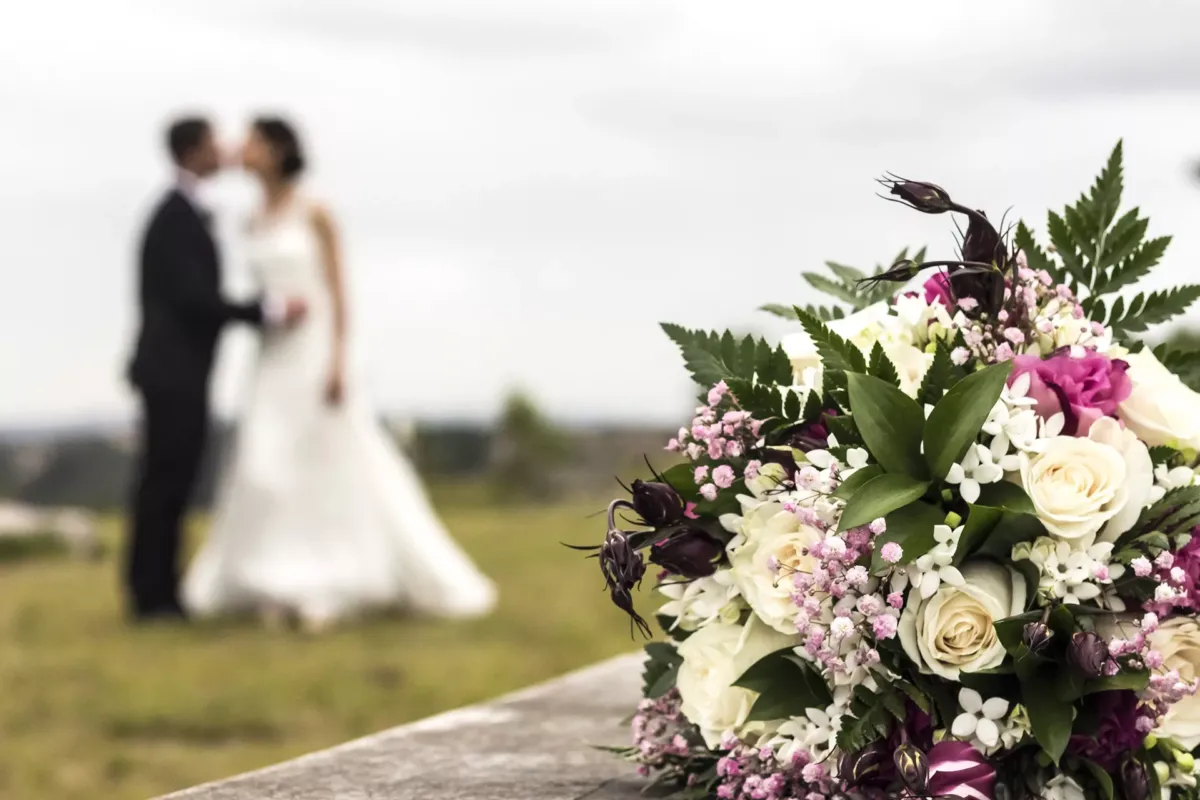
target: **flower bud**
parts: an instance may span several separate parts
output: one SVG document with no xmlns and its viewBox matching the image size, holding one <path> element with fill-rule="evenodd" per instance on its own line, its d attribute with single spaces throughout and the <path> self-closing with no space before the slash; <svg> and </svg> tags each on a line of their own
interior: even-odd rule
<svg viewBox="0 0 1200 800">
<path fill-rule="evenodd" d="M 632 485 L 631 505 L 648 527 L 659 528 L 676 524 L 684 518 L 685 505 L 683 499 L 674 488 L 663 482 L 650 482 L 635 480 Z"/>
<path fill-rule="evenodd" d="M 1082 676 L 1088 678 L 1097 678 L 1102 676 L 1106 664 L 1109 658 L 1109 654 L 1107 646 L 1101 637 L 1093 631 L 1074 633 L 1067 651 L 1067 663 Z"/>
<path fill-rule="evenodd" d="M 839 776 L 849 787 L 862 788 L 886 781 L 890 778 L 881 774 L 887 759 L 887 745 L 883 742 L 878 740 L 856 753 L 843 754 L 839 768 Z"/>
<path fill-rule="evenodd" d="M 1031 622 L 1024 625 L 1022 641 L 1028 647 L 1030 651 L 1036 654 L 1041 652 L 1047 647 L 1055 633 L 1043 622 Z"/>
<path fill-rule="evenodd" d="M 920 796 L 925 796 L 929 778 L 929 764 L 925 753 L 912 744 L 907 742 L 900 745 L 895 752 L 893 759 L 897 773 L 906 788 L 910 793 Z"/>
<path fill-rule="evenodd" d="M 692 579 L 710 576 L 716 571 L 716 562 L 724 552 L 724 543 L 701 528 L 685 528 L 652 545 L 650 551 L 650 561 L 681 577 Z"/>
<path fill-rule="evenodd" d="M 1181 750 L 1174 751 L 1174 758 L 1176 763 L 1183 772 L 1191 774 L 1195 767 L 1195 760 L 1191 753 Z"/>
<path fill-rule="evenodd" d="M 1136 760 L 1128 759 L 1122 765 L 1120 778 L 1122 783 L 1125 800 L 1150 800 L 1150 782 L 1144 766 Z"/>
<path fill-rule="evenodd" d="M 931 183 L 891 178 L 880 180 L 884 186 L 888 187 L 890 194 L 895 195 L 900 201 L 921 212 L 931 214 L 939 214 L 953 209 L 953 203 L 948 193 L 940 187 Z"/>
</svg>

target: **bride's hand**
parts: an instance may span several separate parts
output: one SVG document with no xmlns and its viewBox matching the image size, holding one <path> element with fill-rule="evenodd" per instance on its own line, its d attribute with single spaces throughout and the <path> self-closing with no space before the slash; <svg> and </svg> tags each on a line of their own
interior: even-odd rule
<svg viewBox="0 0 1200 800">
<path fill-rule="evenodd" d="M 345 391 L 343 371 L 339 365 L 333 369 L 327 379 L 325 388 L 324 397 L 326 404 L 332 407 L 340 406 L 343 401 Z"/>
</svg>

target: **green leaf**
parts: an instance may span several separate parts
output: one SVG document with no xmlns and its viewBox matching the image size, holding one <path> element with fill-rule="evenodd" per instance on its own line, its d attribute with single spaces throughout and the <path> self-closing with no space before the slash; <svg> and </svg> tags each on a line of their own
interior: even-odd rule
<svg viewBox="0 0 1200 800">
<path fill-rule="evenodd" d="M 1096 782 L 1102 794 L 1103 800 L 1114 800 L 1114 785 L 1111 776 L 1098 764 L 1088 758 L 1078 757 L 1079 761 L 1091 775 Z"/>
<path fill-rule="evenodd" d="M 959 565 L 981 544 L 999 523 L 1003 516 L 1003 512 L 998 509 L 983 506 L 968 504 L 968 512 L 954 557 L 954 564 Z"/>
<path fill-rule="evenodd" d="M 1200 349 L 1170 349 L 1169 344 L 1165 343 L 1154 348 L 1153 352 L 1156 358 L 1171 372 L 1179 377 L 1182 382 L 1194 391 L 1200 391 Z"/>
<path fill-rule="evenodd" d="M 856 304 L 858 298 L 853 286 L 849 287 L 820 274 L 812 272 L 802 273 L 803 278 L 815 289 L 852 305 Z"/>
<path fill-rule="evenodd" d="M 834 497 L 844 500 L 848 500 L 860 491 L 866 483 L 883 473 L 882 467 L 872 464 L 861 468 L 855 471 L 840 483 L 833 493 Z"/>
<path fill-rule="evenodd" d="M 884 351 L 881 343 L 877 341 L 872 348 L 868 365 L 868 374 L 879 379 L 892 386 L 900 387 L 900 380 L 895 367 Z"/>
<path fill-rule="evenodd" d="M 1017 543 L 1031 541 L 1045 533 L 1045 528 L 1035 515 L 1004 512 L 997 524 L 993 527 L 974 554 L 998 559 L 1008 562 L 1011 558 L 1012 547 Z M 1030 596 L 1032 596 L 1036 581 L 1030 586 Z"/>
<path fill-rule="evenodd" d="M 797 316 L 806 332 L 814 343 L 826 372 L 831 370 L 836 371 L 866 373 L 866 361 L 861 351 L 853 344 L 832 331 L 825 323 L 803 310 L 796 308 Z"/>
<path fill-rule="evenodd" d="M 1068 274 L 1077 285 L 1090 286 L 1090 277 L 1084 263 L 1084 257 L 1076 243 L 1075 239 L 1064 218 L 1053 212 L 1048 212 L 1047 230 L 1056 252 Z"/>
<path fill-rule="evenodd" d="M 896 387 L 876 377 L 852 373 L 847 376 L 851 412 L 867 449 L 875 461 L 887 471 L 915 478 L 926 478 L 928 474 L 921 452 L 921 436 L 925 421 L 921 407 Z"/>
<path fill-rule="evenodd" d="M 981 486 L 980 498 L 976 504 L 1006 511 L 1023 514 L 1036 514 L 1036 510 L 1030 498 L 1020 485 L 1007 481 L 995 483 Z"/>
<path fill-rule="evenodd" d="M 835 436 L 840 445 L 862 445 L 863 441 L 855 420 L 852 415 L 844 414 L 835 415 L 825 414 L 823 420 L 830 433 Z"/>
<path fill-rule="evenodd" d="M 1022 701 L 1028 712 L 1033 735 L 1047 756 L 1057 765 L 1065 751 L 1070 737 L 1073 720 L 1073 705 L 1058 695 L 1054 678 L 1058 667 L 1051 665 L 1042 668 L 1029 679 L 1021 681 Z"/>
<path fill-rule="evenodd" d="M 799 421 L 802 417 L 802 403 L 799 394 L 794 390 L 789 390 L 785 393 L 783 408 L 784 417 L 791 421 Z"/>
<path fill-rule="evenodd" d="M 733 685 L 759 693 L 749 716 L 750 721 L 772 720 L 801 715 L 808 708 L 825 708 L 832 700 L 825 682 L 812 666 L 795 655 L 792 648 L 786 648 L 767 655 L 749 668 Z"/>
<path fill-rule="evenodd" d="M 878 573 L 892 567 L 882 560 L 880 553 L 884 545 L 890 542 L 896 542 L 902 547 L 903 555 L 900 563 L 905 564 L 911 563 L 931 550 L 936 542 L 932 533 L 935 526 L 944 523 L 945 513 L 939 507 L 919 501 L 897 509 L 885 517 L 886 531 L 876 538 L 872 558 L 872 572 Z"/>
<path fill-rule="evenodd" d="M 1116 690 L 1129 690 L 1141 692 L 1149 685 L 1149 672 L 1145 670 L 1124 670 L 1113 676 L 1108 676 L 1086 682 L 1084 694 Z"/>
<path fill-rule="evenodd" d="M 888 473 L 874 477 L 865 483 L 859 492 L 848 501 L 840 520 L 838 530 L 844 531 L 867 524 L 878 518 L 884 518 L 889 514 L 920 499 L 928 488 L 928 482 L 916 479 L 903 474 Z"/>
<path fill-rule="evenodd" d="M 1097 319 L 1105 323 L 1112 331 L 1114 336 L 1122 337 L 1132 333 L 1141 333 L 1147 330 L 1150 326 L 1165 323 L 1182 314 L 1200 297 L 1200 285 L 1189 284 L 1147 294 L 1141 292 L 1126 304 L 1124 297 L 1117 297 L 1110 311 L 1103 317 L 1098 315 Z M 1103 308 L 1103 304 L 1098 304 L 1096 308 Z"/>
<path fill-rule="evenodd" d="M 951 357 L 951 348 L 946 342 L 939 340 L 935 346 L 934 357 L 923 379 L 917 394 L 917 403 L 923 406 L 936 404 L 950 386 L 950 380 L 954 367 Z"/>
<path fill-rule="evenodd" d="M 646 658 L 643 669 L 643 693 L 645 697 L 658 698 L 674 687 L 676 677 L 682 658 L 674 646 L 664 642 L 651 642 L 645 645 Z"/>
<path fill-rule="evenodd" d="M 961 460 L 967 450 L 976 440 L 980 430 L 1001 394 L 1012 367 L 1012 362 L 1003 362 L 978 371 L 959 382 L 935 405 L 924 427 L 924 455 L 934 478 L 944 478 L 953 464 Z"/>
</svg>

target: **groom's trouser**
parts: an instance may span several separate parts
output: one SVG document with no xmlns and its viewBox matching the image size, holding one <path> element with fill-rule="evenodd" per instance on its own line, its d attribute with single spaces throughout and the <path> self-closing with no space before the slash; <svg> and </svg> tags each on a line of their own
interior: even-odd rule
<svg viewBox="0 0 1200 800">
<path fill-rule="evenodd" d="M 179 572 L 178 558 L 183 520 L 196 480 L 208 430 L 208 391 L 193 391 L 142 389 L 141 452 L 134 491 L 132 532 L 128 544 L 126 577 L 132 612 L 139 614 L 173 612 L 180 608 L 178 594 Z"/>
</svg>

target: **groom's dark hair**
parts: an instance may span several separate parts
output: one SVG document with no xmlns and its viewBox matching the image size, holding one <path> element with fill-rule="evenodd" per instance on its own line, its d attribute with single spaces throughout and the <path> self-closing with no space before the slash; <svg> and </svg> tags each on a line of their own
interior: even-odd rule
<svg viewBox="0 0 1200 800">
<path fill-rule="evenodd" d="M 177 166 L 182 166 L 189 153 L 201 144 L 211 129 L 209 121 L 201 117 L 184 117 L 176 120 L 170 124 L 167 133 L 167 144 L 173 160 Z"/>
</svg>

